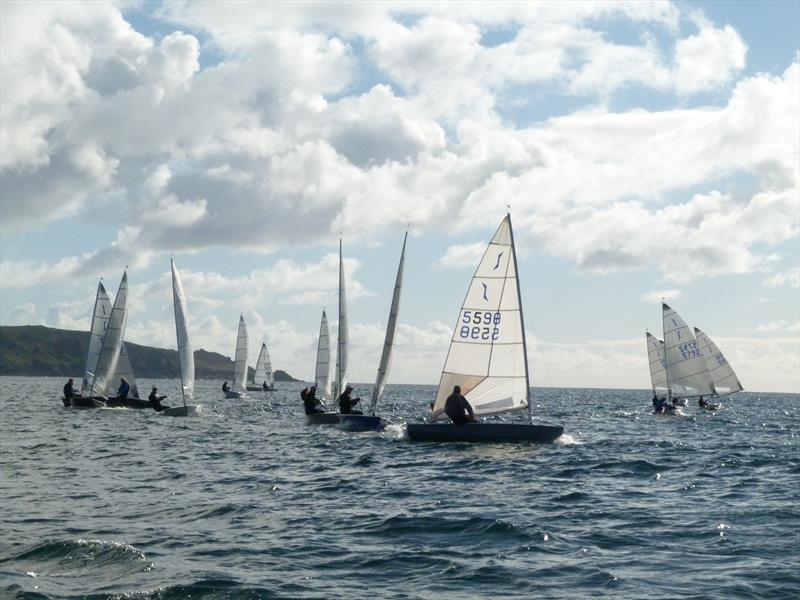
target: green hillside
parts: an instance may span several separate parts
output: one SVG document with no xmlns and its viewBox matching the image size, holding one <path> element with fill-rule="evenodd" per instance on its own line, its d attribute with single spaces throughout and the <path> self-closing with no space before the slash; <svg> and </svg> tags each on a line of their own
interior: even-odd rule
<svg viewBox="0 0 800 600">
<path fill-rule="evenodd" d="M 43 326 L 0 326 L 0 375 L 37 376 L 82 376 L 88 349 L 89 332 L 50 328 Z M 180 376 L 177 351 L 150 347 L 126 342 L 130 359 L 137 377 L 156 378 L 176 378 Z M 194 352 L 196 377 L 203 379 L 230 379 L 233 369 L 233 362 L 229 357 L 200 349 Z M 275 381 L 298 381 L 283 371 L 275 370 Z M 251 377 L 253 369 L 249 368 Z"/>
</svg>

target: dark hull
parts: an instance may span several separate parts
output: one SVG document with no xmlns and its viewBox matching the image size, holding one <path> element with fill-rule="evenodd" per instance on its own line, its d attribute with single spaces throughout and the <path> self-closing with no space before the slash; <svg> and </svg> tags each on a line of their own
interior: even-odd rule
<svg viewBox="0 0 800 600">
<path fill-rule="evenodd" d="M 70 399 L 62 398 L 62 401 L 65 407 L 70 408 L 90 409 L 99 408 L 105 408 L 106 404 L 102 400 L 95 398 L 78 397 L 74 396 Z"/>
<path fill-rule="evenodd" d="M 247 386 L 246 389 L 248 391 L 255 391 L 272 392 L 276 391 L 276 388 L 272 387 L 264 388 L 260 386 Z"/>
<path fill-rule="evenodd" d="M 525 424 L 481 423 L 471 423 L 458 426 L 450 424 L 407 424 L 407 430 L 410 438 L 416 440 L 438 442 L 504 443 L 551 443 L 563 433 L 563 426 L 531 425 Z"/>
<path fill-rule="evenodd" d="M 115 408 L 144 409 L 150 409 L 152 408 L 149 401 L 135 398 L 119 399 L 110 397 L 106 403 L 106 407 Z"/>
<path fill-rule="evenodd" d="M 384 430 L 387 424 L 385 420 L 377 416 L 363 415 L 340 415 L 340 422 L 342 429 L 349 431 L 359 431 Z"/>
<path fill-rule="evenodd" d="M 230 399 L 242 398 L 246 396 L 247 395 L 243 392 L 226 391 L 225 393 L 224 391 L 225 398 Z"/>
<path fill-rule="evenodd" d="M 165 416 L 181 417 L 190 416 L 197 416 L 199 413 L 199 406 L 195 405 L 191 405 L 187 406 L 182 406 L 176 407 L 166 408 L 158 414 Z"/>
<path fill-rule="evenodd" d="M 316 414 L 306 415 L 309 424 L 314 425 L 339 425 L 339 413 L 318 413 Z"/>
</svg>

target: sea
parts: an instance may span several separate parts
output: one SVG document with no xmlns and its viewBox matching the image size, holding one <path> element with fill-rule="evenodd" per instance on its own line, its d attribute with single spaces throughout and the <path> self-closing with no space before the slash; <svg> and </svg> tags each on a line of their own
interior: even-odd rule
<svg viewBox="0 0 800 600">
<path fill-rule="evenodd" d="M 693 403 L 679 416 L 653 415 L 647 390 L 535 388 L 533 414 L 535 422 L 565 425 L 565 434 L 557 443 L 542 445 L 437 444 L 408 440 L 403 424 L 425 419 L 435 386 L 389 385 L 378 410 L 391 424 L 385 432 L 352 433 L 306 424 L 299 393 L 303 383 L 280 383 L 275 393 L 252 393 L 249 399 L 225 400 L 218 381 L 197 381 L 196 401 L 203 406 L 199 417 L 169 418 L 148 410 L 65 410 L 59 398 L 64 379 L 0 376 L 0 597 L 14 599 L 259 599 L 273 598 L 368 599 L 531 598 L 800 598 L 800 396 L 744 392 L 724 399 L 718 412 L 701 411 Z M 156 384 L 174 406 L 180 392 L 176 380 L 141 380 L 143 391 Z M 354 386 L 366 398 L 372 385 Z"/>
</svg>

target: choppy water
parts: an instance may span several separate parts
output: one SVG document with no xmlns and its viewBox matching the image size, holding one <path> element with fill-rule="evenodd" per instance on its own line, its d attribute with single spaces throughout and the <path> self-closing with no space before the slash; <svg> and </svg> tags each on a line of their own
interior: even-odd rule
<svg viewBox="0 0 800 600">
<path fill-rule="evenodd" d="M 538 418 L 567 426 L 565 443 L 540 446 L 446 445 L 409 442 L 398 425 L 385 433 L 353 433 L 305 425 L 297 384 L 284 384 L 270 399 L 222 400 L 216 382 L 199 381 L 198 397 L 205 410 L 200 418 L 175 419 L 135 410 L 66 411 L 60 405 L 61 380 L 1 377 L 0 596 L 12 598 L 256 599 L 261 598 L 556 598 L 601 597 L 652 598 L 797 598 L 800 594 L 800 417 L 797 395 L 743 393 L 724 403 L 721 412 L 699 414 L 693 405 L 682 418 L 651 415 L 646 391 L 537 389 Z M 395 423 L 423 418 L 434 388 L 421 386 L 389 386 L 381 413 Z M 177 382 L 160 381 L 159 388 L 175 397 Z"/>
</svg>

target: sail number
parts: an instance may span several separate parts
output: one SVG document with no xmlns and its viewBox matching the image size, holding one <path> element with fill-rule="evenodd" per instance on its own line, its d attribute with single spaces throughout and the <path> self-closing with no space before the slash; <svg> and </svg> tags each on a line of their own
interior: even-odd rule
<svg viewBox="0 0 800 600">
<path fill-rule="evenodd" d="M 697 343 L 695 341 L 691 341 L 680 345 L 678 345 L 678 349 L 683 359 L 688 359 L 696 357 L 700 357 L 701 355 L 697 347 Z"/>
<path fill-rule="evenodd" d="M 464 310 L 462 317 L 462 326 L 460 327 L 459 334 L 461 338 L 488 341 L 496 341 L 499 337 L 499 327 L 501 320 L 501 312 L 477 311 Z"/>
</svg>

